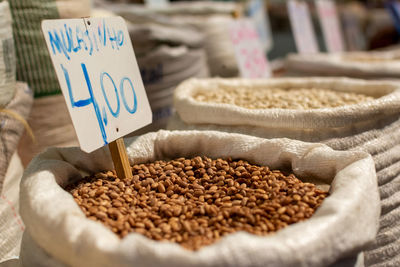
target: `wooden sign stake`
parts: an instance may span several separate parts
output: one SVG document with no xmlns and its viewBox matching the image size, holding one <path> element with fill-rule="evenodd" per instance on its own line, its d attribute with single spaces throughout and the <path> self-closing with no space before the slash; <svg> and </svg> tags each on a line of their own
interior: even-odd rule
<svg viewBox="0 0 400 267">
<path fill-rule="evenodd" d="M 116 171 L 118 178 L 123 179 L 132 177 L 132 173 L 124 142 L 123 138 L 119 138 L 114 141 L 110 143 L 108 145 L 112 158 Z"/>
</svg>

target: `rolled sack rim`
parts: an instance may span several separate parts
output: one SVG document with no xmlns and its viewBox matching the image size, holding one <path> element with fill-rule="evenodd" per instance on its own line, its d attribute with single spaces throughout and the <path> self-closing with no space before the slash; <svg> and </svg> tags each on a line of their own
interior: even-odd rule
<svg viewBox="0 0 400 267">
<path fill-rule="evenodd" d="M 394 77 L 392 78 L 400 77 L 400 62 L 388 62 L 384 61 L 378 62 L 359 62 L 355 60 L 353 62 L 350 58 L 346 61 L 345 57 L 350 56 L 355 56 L 359 55 L 368 57 L 369 53 L 357 52 L 350 52 L 348 53 L 336 53 L 328 54 L 320 53 L 311 55 L 289 54 L 285 61 L 285 64 L 289 70 L 293 70 L 302 72 L 302 68 L 307 71 L 313 70 L 318 73 L 319 71 L 328 72 L 336 71 L 338 74 L 355 73 L 360 76 L 365 76 L 369 75 L 372 77 Z M 381 53 L 383 58 L 391 59 L 391 55 L 396 56 L 393 52 L 381 52 L 371 55 L 371 58 L 378 58 L 378 54 Z"/>
<path fill-rule="evenodd" d="M 193 78 L 185 81 L 178 86 L 174 93 L 174 106 L 179 116 L 185 123 L 192 124 L 242 125 L 256 126 L 268 128 L 291 128 L 310 129 L 344 127 L 364 121 L 379 120 L 387 116 L 400 113 L 400 87 L 397 83 L 389 81 L 375 81 L 347 78 L 336 78 L 313 77 L 309 78 L 281 78 L 259 79 L 239 79 L 235 78 L 227 79 L 216 78 L 202 79 Z M 200 89 L 210 90 L 217 89 L 218 86 L 255 88 L 254 89 L 276 86 L 274 88 L 317 88 L 330 89 L 336 91 L 359 93 L 377 97 L 373 100 L 361 103 L 331 108 L 325 108 L 304 110 L 284 109 L 275 108 L 271 109 L 249 109 L 230 104 L 204 102 L 196 101 L 192 95 Z"/>
<path fill-rule="evenodd" d="M 319 176 L 331 182 L 331 192 L 313 216 L 308 220 L 291 225 L 270 235 L 262 237 L 240 232 L 226 236 L 219 241 L 198 251 L 188 251 L 176 244 L 153 241 L 135 233 L 131 233 L 121 240 L 102 224 L 86 218 L 70 194 L 58 186 L 79 175 L 78 168 L 93 172 L 112 167 L 110 154 L 105 146 L 90 155 L 77 148 L 51 148 L 36 157 L 27 168 L 22 179 L 20 197 L 21 215 L 33 240 L 52 257 L 72 266 L 129 266 L 133 264 L 154 265 L 165 264 L 171 266 L 219 266 L 223 265 L 242 266 L 246 265 L 261 266 L 267 262 L 273 265 L 285 262 L 284 266 L 304 265 L 317 266 L 323 261 L 325 265 L 346 254 L 358 251 L 374 239 L 377 231 L 380 208 L 376 176 L 373 160 L 369 154 L 362 152 L 335 151 L 325 145 L 308 143 L 286 139 L 265 139 L 243 135 L 206 131 L 161 131 L 137 137 L 126 139 L 127 149 L 131 163 L 152 161 L 159 157 L 191 156 L 192 154 L 203 155 L 209 149 L 211 156 L 223 155 L 241 156 L 258 164 L 269 161 L 272 168 L 290 161 L 294 173 L 304 175 L 322 170 L 326 171 Z M 244 151 L 239 151 L 240 144 L 247 144 L 249 148 Z M 185 141 L 188 145 L 183 148 L 176 145 Z M 216 152 L 211 149 L 217 145 L 221 151 Z M 269 152 L 278 154 L 259 153 L 267 148 Z M 314 160 L 321 160 L 321 164 L 314 166 Z M 168 154 L 172 146 L 175 152 Z"/>
</svg>

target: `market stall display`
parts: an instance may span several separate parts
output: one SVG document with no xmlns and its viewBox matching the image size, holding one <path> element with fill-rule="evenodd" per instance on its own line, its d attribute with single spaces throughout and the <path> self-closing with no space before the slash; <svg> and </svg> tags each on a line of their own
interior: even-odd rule
<svg viewBox="0 0 400 267">
<path fill-rule="evenodd" d="M 400 86 L 397 80 L 400 76 L 399 22 L 400 10 L 394 1 L 270 1 L 261 9 L 262 0 L 226 1 L 178 1 L 110 0 L 0 0 L 0 267 L 131 266 L 276 266 L 383 267 L 400 266 Z M 295 54 L 294 40 L 315 28 L 317 44 L 329 53 Z M 244 77 L 243 68 L 261 72 L 264 56 L 270 59 L 271 76 L 288 78 L 254 79 L 239 79 L 240 73 Z M 258 37 L 254 30 L 266 27 L 263 15 L 270 17 L 271 31 L 261 44 L 267 52 L 245 42 Z M 340 27 L 344 34 L 346 45 L 335 48 Z M 304 51 L 312 50 L 311 38 L 304 38 Z M 290 8 L 294 2 L 310 9 L 309 15 L 302 9 Z M 122 44 L 128 44 L 130 53 L 120 57 Z M 119 16 L 117 24 L 109 24 L 105 18 Z M 72 18 L 80 20 L 48 21 L 41 26 L 43 20 Z M 70 115 L 77 119 L 80 126 L 74 129 Z M 60 55 L 61 60 L 51 62 L 50 55 Z M 84 138 L 79 147 L 77 133 Z M 55 68 L 64 92 L 62 96 Z M 238 39 L 247 44 L 238 46 Z"/>
<path fill-rule="evenodd" d="M 400 213 L 398 175 L 399 157 L 399 127 L 400 93 L 398 84 L 394 82 L 370 81 L 342 78 L 284 78 L 266 80 L 220 79 L 189 80 L 178 87 L 175 93 L 174 106 L 177 112 L 169 123 L 168 129 L 193 130 L 215 130 L 242 133 L 267 138 L 286 137 L 304 141 L 321 142 L 337 150 L 360 150 L 370 153 L 374 159 L 378 177 L 382 209 L 380 224 L 380 231 L 374 243 L 365 254 L 366 265 L 382 262 L 396 265 L 399 246 L 395 233 L 398 228 L 398 217 Z M 240 107 L 238 103 L 257 103 L 256 97 L 262 94 L 265 98 L 262 104 L 273 103 L 272 108 L 256 108 Z M 330 90 L 331 97 L 326 94 L 319 100 L 329 100 L 324 107 L 314 99 L 311 88 Z M 302 98 L 293 96 L 293 94 L 282 94 L 282 90 L 288 92 L 292 89 L 309 90 Z M 226 92 L 243 92 L 234 96 L 230 103 L 218 103 L 219 99 L 229 98 Z M 209 93 L 222 96 L 209 98 L 207 102 L 196 100 L 196 96 L 202 98 Z M 249 96 L 245 94 L 248 90 L 258 91 Z M 344 93 L 350 95 L 342 99 L 336 97 Z M 337 107 L 331 107 L 336 101 L 343 102 Z M 275 99 L 273 93 L 265 91 L 279 92 Z M 360 103 L 356 104 L 354 100 L 357 95 Z M 336 98 L 332 97 L 334 91 Z"/>
<path fill-rule="evenodd" d="M 300 179 L 312 178 L 314 183 L 330 187 L 329 195 L 322 203 L 313 216 L 304 222 L 292 224 L 271 235 L 260 237 L 243 232 L 227 235 L 216 243 L 204 247 L 196 252 L 192 252 L 172 243 L 154 241 L 139 234 L 128 234 L 122 240 L 102 224 L 86 218 L 71 194 L 63 189 L 70 184 L 83 179 L 82 173 L 95 173 L 112 169 L 112 162 L 107 149 L 100 149 L 91 154 L 83 153 L 79 148 L 54 148 L 48 150 L 33 160 L 24 175 L 21 185 L 21 213 L 27 228 L 23 239 L 21 259 L 24 266 L 34 266 L 40 263 L 50 263 L 54 266 L 63 265 L 128 266 L 132 264 L 146 265 L 183 266 L 226 266 L 230 265 L 251 266 L 264 266 L 267 262 L 272 265 L 287 266 L 299 265 L 318 266 L 331 263 L 343 256 L 360 251 L 374 238 L 378 228 L 379 206 L 376 178 L 373 161 L 368 154 L 361 152 L 341 152 L 333 150 L 324 145 L 307 143 L 285 139 L 270 140 L 249 136 L 216 132 L 178 132 L 161 131 L 126 140 L 128 154 L 134 171 L 145 170 L 143 163 L 184 157 L 193 159 L 193 164 L 207 164 L 207 158 L 201 157 L 206 155 L 211 158 L 222 158 L 243 159 L 255 164 L 293 172 Z M 113 190 L 107 193 L 99 191 L 98 195 L 110 196 L 128 191 L 130 186 L 122 184 L 108 186 Z M 162 191 L 162 183 L 149 185 L 151 181 L 147 179 L 140 183 L 149 183 L 139 191 L 142 201 L 146 198 L 147 187 Z M 201 199 L 200 186 L 192 195 Z M 248 205 L 257 205 L 262 200 L 254 202 L 249 196 Z M 105 178 L 114 174 L 103 173 L 96 176 Z M 38 194 L 42 187 L 47 188 L 47 194 Z M 299 191 L 299 196 L 292 196 L 295 202 L 300 196 L 306 192 Z M 151 167 L 145 167 L 149 170 L 142 173 L 151 175 Z M 147 202 L 137 207 L 146 210 Z M 97 190 L 87 193 L 96 197 Z M 165 169 L 174 169 L 173 164 Z M 288 215 L 277 215 L 284 219 Z M 118 210 L 114 218 L 118 220 Z M 238 172 L 243 170 L 237 165 Z M 241 178 L 235 177 L 237 183 Z M 198 184 L 192 181 L 191 185 Z"/>
</svg>

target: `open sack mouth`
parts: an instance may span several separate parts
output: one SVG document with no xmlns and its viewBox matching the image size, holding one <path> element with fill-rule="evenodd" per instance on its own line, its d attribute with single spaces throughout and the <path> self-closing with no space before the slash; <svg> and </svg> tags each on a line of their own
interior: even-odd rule
<svg viewBox="0 0 400 267">
<path fill-rule="evenodd" d="M 133 178 L 120 179 L 111 171 L 97 173 L 67 187 L 77 203 L 88 218 L 102 223 L 122 238 L 132 232 L 140 233 L 151 239 L 155 240 L 175 242 L 190 250 L 197 250 L 204 246 L 214 243 L 227 234 L 242 231 L 262 236 L 275 232 L 287 226 L 310 218 L 328 194 L 328 191 L 318 190 L 313 183 L 304 183 L 292 174 L 284 175 L 280 170 L 271 170 L 265 166 L 255 165 L 240 159 L 214 159 L 199 156 L 192 158 L 180 158 L 167 161 L 163 160 L 142 164 L 132 165 Z"/>
<path fill-rule="evenodd" d="M 185 123 L 225 125 L 241 125 L 283 128 L 302 128 L 313 129 L 321 127 L 341 127 L 361 122 L 380 118 L 397 113 L 400 106 L 400 93 L 398 85 L 393 82 L 371 81 L 343 78 L 278 78 L 269 80 L 225 79 L 192 79 L 182 83 L 174 92 L 174 106 L 179 116 Z"/>
</svg>

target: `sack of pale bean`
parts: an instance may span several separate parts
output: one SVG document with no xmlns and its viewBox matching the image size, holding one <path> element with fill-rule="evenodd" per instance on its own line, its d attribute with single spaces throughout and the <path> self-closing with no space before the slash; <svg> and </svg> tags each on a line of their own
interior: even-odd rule
<svg viewBox="0 0 400 267">
<path fill-rule="evenodd" d="M 263 266 L 326 266 L 339 259 L 358 252 L 374 239 L 378 228 L 379 198 L 373 161 L 367 153 L 335 151 L 322 144 L 314 144 L 286 139 L 265 139 L 243 135 L 217 132 L 183 131 L 161 131 L 125 140 L 133 177 L 120 179 L 114 173 L 109 152 L 106 147 L 87 155 L 78 148 L 51 148 L 34 159 L 25 172 L 21 182 L 20 202 L 22 215 L 26 228 L 21 248 L 21 259 L 23 266 Z"/>
<path fill-rule="evenodd" d="M 332 54 L 316 54 L 311 57 L 306 55 L 294 54 L 288 56 L 285 62 L 285 66 L 288 76 L 342 76 L 367 79 L 381 79 L 400 78 L 400 55 L 399 51 L 378 51 L 376 52 L 352 52 Z"/>
<path fill-rule="evenodd" d="M 337 150 L 361 150 L 369 153 L 373 156 L 377 173 L 382 207 L 379 233 L 375 241 L 364 253 L 366 266 L 377 264 L 396 266 L 400 264 L 400 260 L 397 256 L 400 251 L 400 244 L 397 237 L 400 224 L 400 187 L 399 183 L 400 149 L 400 93 L 398 84 L 386 81 L 368 81 L 344 78 L 283 78 L 266 80 L 223 79 L 191 80 L 184 83 L 175 91 L 175 108 L 177 113 L 169 123 L 168 129 L 182 129 L 215 130 L 242 133 L 267 138 L 286 137 L 309 142 L 322 142 Z"/>
</svg>

